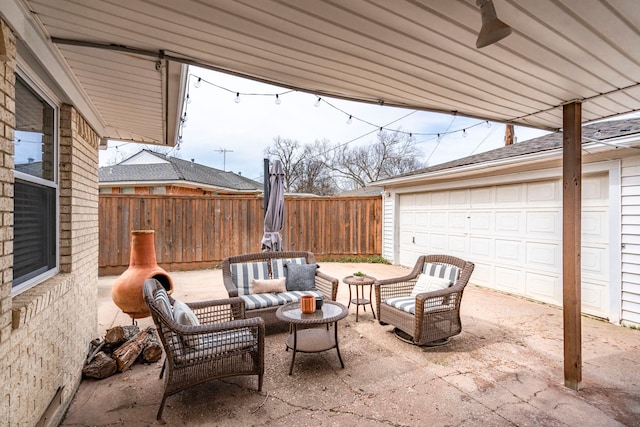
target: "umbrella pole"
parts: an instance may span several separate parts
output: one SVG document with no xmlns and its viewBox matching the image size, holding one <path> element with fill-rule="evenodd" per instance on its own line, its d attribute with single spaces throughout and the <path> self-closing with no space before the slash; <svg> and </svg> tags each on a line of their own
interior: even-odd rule
<svg viewBox="0 0 640 427">
<path fill-rule="evenodd" d="M 264 207 L 264 216 L 266 216 L 268 206 L 269 196 L 270 181 L 269 176 L 270 178 L 269 167 L 269 159 L 263 159 L 263 170 L 264 168 L 263 177 L 263 191 L 264 199 L 263 203 Z"/>
</svg>

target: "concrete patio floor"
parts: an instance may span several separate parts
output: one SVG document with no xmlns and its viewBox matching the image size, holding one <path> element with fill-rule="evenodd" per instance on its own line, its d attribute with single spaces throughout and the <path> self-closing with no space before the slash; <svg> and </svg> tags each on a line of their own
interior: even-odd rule
<svg viewBox="0 0 640 427">
<path fill-rule="evenodd" d="M 346 367 L 342 370 L 334 349 L 321 354 L 297 354 L 293 375 L 288 375 L 291 353 L 284 350 L 285 329 L 272 331 L 266 337 L 265 374 L 263 392 L 257 392 L 257 377 L 239 377 L 209 382 L 168 398 L 162 422 L 155 419 L 163 388 L 163 380 L 158 379 L 161 362 L 149 365 L 136 364 L 128 371 L 103 380 L 86 380 L 82 382 L 62 426 L 145 426 L 158 424 L 200 426 L 298 425 L 303 426 L 535 426 L 640 426 L 640 331 L 616 326 L 583 316 L 583 379 L 581 391 L 577 392 L 563 387 L 563 341 L 561 309 L 469 285 L 462 300 L 463 332 L 443 347 L 423 348 L 406 344 L 395 337 L 390 326 L 380 326 L 368 308 L 365 314 L 360 307 L 359 322 L 355 323 L 355 307 L 351 305 L 349 317 L 339 322 L 340 351 Z M 220 269 L 171 273 L 175 284 L 175 297 L 186 302 L 226 297 Z M 99 334 L 112 326 L 130 324 L 131 320 L 116 307 L 109 295 L 115 276 L 99 279 Z M 408 273 L 407 268 L 377 264 L 320 263 L 322 271 L 339 279 L 359 270 L 380 279 Z M 346 305 L 349 298 L 348 287 L 340 281 L 338 300 Z M 153 324 L 151 318 L 138 320 L 141 327 Z"/>
</svg>

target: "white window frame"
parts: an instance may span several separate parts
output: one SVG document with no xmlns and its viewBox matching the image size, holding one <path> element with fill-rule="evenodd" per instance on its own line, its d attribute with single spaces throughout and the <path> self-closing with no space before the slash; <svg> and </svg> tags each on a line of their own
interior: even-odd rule
<svg viewBox="0 0 640 427">
<path fill-rule="evenodd" d="M 54 276 L 59 272 L 60 266 L 60 200 L 59 161 L 60 103 L 56 100 L 44 89 L 42 84 L 40 84 L 19 66 L 17 65 L 15 73 L 23 80 L 25 84 L 53 109 L 53 122 L 54 126 L 53 133 L 53 181 L 44 179 L 28 174 L 13 170 L 15 178 L 55 189 L 55 229 L 54 244 L 55 248 L 54 265 L 51 269 L 29 279 L 18 285 L 12 287 L 11 296 L 19 294 Z M 15 216 L 15 208 L 13 212 Z"/>
</svg>

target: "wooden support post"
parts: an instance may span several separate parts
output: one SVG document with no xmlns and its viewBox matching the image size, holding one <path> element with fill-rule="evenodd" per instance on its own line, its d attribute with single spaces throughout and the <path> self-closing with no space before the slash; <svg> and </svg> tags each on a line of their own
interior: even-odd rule
<svg viewBox="0 0 640 427">
<path fill-rule="evenodd" d="M 582 378 L 581 319 L 581 184 L 582 179 L 581 156 L 581 105 L 578 101 L 563 105 L 563 311 L 564 333 L 564 376 L 565 386 L 578 391 Z"/>
</svg>

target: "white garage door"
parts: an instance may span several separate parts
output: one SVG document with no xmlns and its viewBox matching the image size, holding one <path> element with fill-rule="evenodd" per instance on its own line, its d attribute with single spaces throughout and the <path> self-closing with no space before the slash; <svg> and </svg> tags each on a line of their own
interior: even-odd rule
<svg viewBox="0 0 640 427">
<path fill-rule="evenodd" d="M 562 306 L 562 180 L 549 180 L 532 182 L 401 195 L 399 201 L 399 252 L 401 265 L 412 266 L 420 254 L 444 253 L 470 260 L 476 264 L 471 283 Z M 609 296 L 608 178 L 607 174 L 583 177 L 582 249 L 582 312 L 608 319 Z"/>
</svg>

